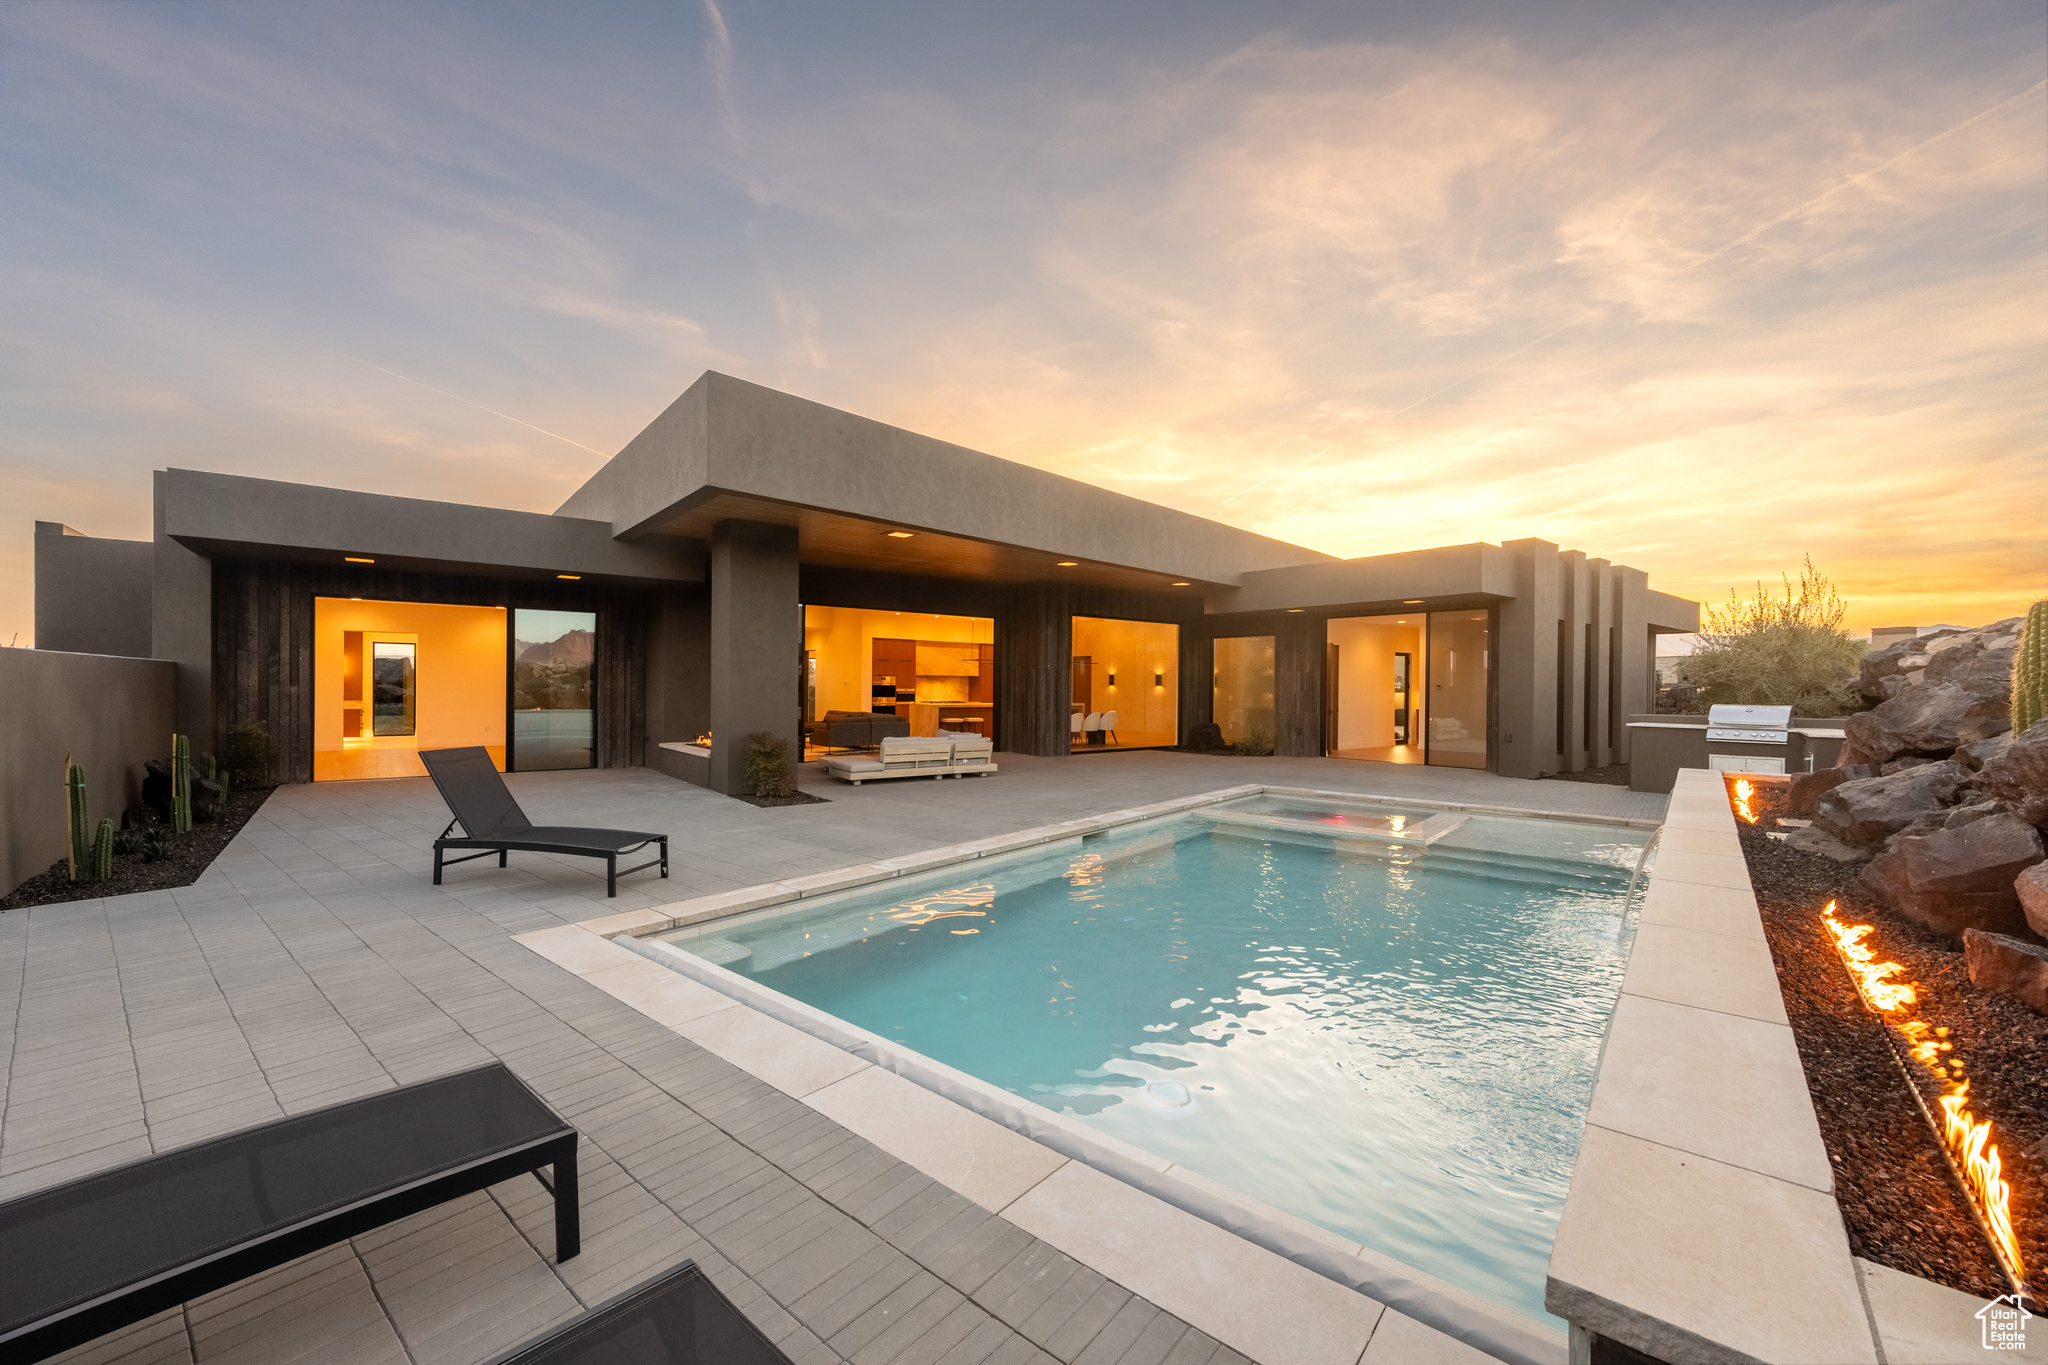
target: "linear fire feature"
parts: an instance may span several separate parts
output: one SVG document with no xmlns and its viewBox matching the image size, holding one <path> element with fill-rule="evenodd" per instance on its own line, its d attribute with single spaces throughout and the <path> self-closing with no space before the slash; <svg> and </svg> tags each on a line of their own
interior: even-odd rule
<svg viewBox="0 0 2048 1365">
<path fill-rule="evenodd" d="M 2011 1287 L 2023 1300 L 2032 1299 L 2010 1214 L 2010 1187 L 2002 1177 L 2002 1163 L 1989 1120 L 1977 1121 L 1969 1110 L 1969 1081 L 1946 1028 L 1932 1027 L 1921 1019 L 1904 1017 L 1919 998 L 1916 985 L 1895 979 L 1906 970 L 1899 962 L 1881 961 L 1864 940 L 1875 930 L 1871 925 L 1844 925 L 1836 916 L 1837 903 L 1830 900 L 1819 916 L 1864 1003 L 1880 1021 L 1912 1096 L 1939 1140 L 1950 1167 Z M 1928 1101 L 1927 1079 L 1940 1089 L 1931 1108 Z"/>
</svg>

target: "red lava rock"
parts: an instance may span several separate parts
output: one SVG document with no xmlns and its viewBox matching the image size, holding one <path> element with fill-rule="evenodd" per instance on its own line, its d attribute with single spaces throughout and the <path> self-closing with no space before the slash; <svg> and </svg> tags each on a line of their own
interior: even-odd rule
<svg viewBox="0 0 2048 1365">
<path fill-rule="evenodd" d="M 1977 785 L 1988 794 L 2004 802 L 2017 817 L 2037 825 L 2048 825 L 2048 719 L 2032 725 L 1999 755 L 1986 761 L 1977 778 Z"/>
<path fill-rule="evenodd" d="M 2048 862 L 2033 867 L 2020 874 L 2015 883 L 2015 891 L 2021 903 L 2024 916 L 2033 932 L 2048 939 Z"/>
<path fill-rule="evenodd" d="M 1851 764 L 1794 775 L 1789 785 L 1786 814 L 1797 817 L 1809 817 L 1820 797 L 1845 782 L 1880 775 L 1875 765 Z"/>
<path fill-rule="evenodd" d="M 1880 1022 L 1863 1004 L 1818 920 L 1822 906 L 1836 899 L 1843 922 L 1874 924 L 1871 946 L 1883 959 L 1899 961 L 1920 989 L 1917 1017 L 1946 1029 L 1971 1078 L 1972 1112 L 1992 1122 L 2012 1194 L 2011 1214 L 2027 1266 L 2048 1266 L 2048 1019 L 2012 997 L 1972 986 L 1959 946 L 1903 918 L 1856 886 L 1857 868 L 1799 851 L 1764 835 L 1785 799 L 1782 790 L 1761 783 L 1760 823 L 1739 832 L 1819 1126 L 1835 1173 L 1835 1193 L 1855 1255 L 1989 1299 L 2010 1292 L 1929 1124 L 1918 1109 Z"/>
<path fill-rule="evenodd" d="M 2017 998 L 2038 1012 L 2048 1015 L 2048 948 L 2001 934 L 1966 928 L 1963 937 L 1970 981 L 1981 989 L 1999 991 Z"/>
</svg>

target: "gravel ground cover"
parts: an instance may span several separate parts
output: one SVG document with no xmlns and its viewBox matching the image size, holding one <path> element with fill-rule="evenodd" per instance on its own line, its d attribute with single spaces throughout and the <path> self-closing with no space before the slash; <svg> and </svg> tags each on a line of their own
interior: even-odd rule
<svg viewBox="0 0 2048 1365">
<path fill-rule="evenodd" d="M 1835 1172 L 1837 1194 L 1854 1254 L 1987 1298 L 2009 1292 L 1943 1156 L 1942 1145 L 1917 1109 L 1882 1026 L 1864 1005 L 1818 918 L 1828 900 L 1839 901 L 1838 919 L 1876 926 L 1869 942 L 1881 959 L 1900 962 L 1920 991 L 1916 1014 L 1936 1027 L 1946 1026 L 1971 1078 L 1972 1109 L 1994 1125 L 2012 1195 L 2012 1217 L 2030 1275 L 2037 1282 L 2048 1274 L 2048 1020 L 2011 997 L 1972 986 L 1960 945 L 1909 922 L 1854 888 L 1858 868 L 1786 847 L 1766 834 L 1783 805 L 1784 787 L 1759 783 L 1759 824 L 1738 829 L 1819 1123 Z"/>
<path fill-rule="evenodd" d="M 195 826 L 189 833 L 176 839 L 169 857 L 153 862 L 144 861 L 140 853 L 114 856 L 112 878 L 102 882 L 71 881 L 68 861 L 60 859 L 46 871 L 28 879 L 0 901 L 0 911 L 64 902 L 191 886 L 261 806 L 274 788 L 230 792 L 225 818 Z"/>
</svg>

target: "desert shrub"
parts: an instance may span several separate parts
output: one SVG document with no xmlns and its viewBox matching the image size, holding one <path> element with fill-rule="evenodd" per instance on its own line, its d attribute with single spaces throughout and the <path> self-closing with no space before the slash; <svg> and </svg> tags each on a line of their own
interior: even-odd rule
<svg viewBox="0 0 2048 1365">
<path fill-rule="evenodd" d="M 175 836 L 168 825 L 152 825 L 143 832 L 141 846 L 142 859 L 146 862 L 156 862 L 169 858 L 174 850 Z"/>
<path fill-rule="evenodd" d="M 271 786 L 272 748 L 266 727 L 259 721 L 236 724 L 222 737 L 214 770 L 224 777 L 233 790 Z"/>
<path fill-rule="evenodd" d="M 743 774 L 754 795 L 767 798 L 783 798 L 795 794 L 795 785 L 789 770 L 791 746 L 785 737 L 769 731 L 759 731 L 744 736 Z"/>
<path fill-rule="evenodd" d="M 137 828 L 124 828 L 114 834 L 113 847 L 114 853 L 120 856 L 133 856 L 141 850 L 144 836 L 142 830 Z"/>
<path fill-rule="evenodd" d="M 1189 729 L 1186 747 L 1194 751 L 1204 753 L 1215 753 L 1225 751 L 1228 747 L 1222 736 L 1220 726 L 1212 721 L 1194 725 Z"/>
<path fill-rule="evenodd" d="M 1233 752 L 1240 756 L 1271 756 L 1275 749 L 1271 736 L 1261 730 L 1251 729 L 1231 747 Z"/>
<path fill-rule="evenodd" d="M 1807 556 L 1797 585 L 1784 576 L 1782 597 L 1760 584 L 1747 601 L 1732 594 L 1726 608 L 1708 610 L 1697 650 L 1680 665 L 1681 677 L 1698 689 L 1689 708 L 1697 715 L 1715 704 L 1790 705 L 1797 716 L 1835 716 L 1857 709 L 1859 699 L 1855 684 L 1858 663 L 1867 646 L 1850 638 L 1841 626 L 1847 607 L 1830 581 L 1815 568 Z"/>
</svg>

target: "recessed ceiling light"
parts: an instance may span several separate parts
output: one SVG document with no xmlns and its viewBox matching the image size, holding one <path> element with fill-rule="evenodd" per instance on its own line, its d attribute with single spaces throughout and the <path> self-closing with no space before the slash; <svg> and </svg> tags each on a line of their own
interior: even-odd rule
<svg viewBox="0 0 2048 1365">
<path fill-rule="evenodd" d="M 1410 605 L 1418 605 L 1423 603 L 1424 599 L 1404 599 L 1403 604 Z"/>
<path fill-rule="evenodd" d="M 912 538 L 915 533 L 899 530 L 896 530 L 885 533 L 889 538 Z"/>
<path fill-rule="evenodd" d="M 1078 565 L 1078 561 L 1058 561 L 1056 566 L 1061 567 L 1074 567 Z"/>
<path fill-rule="evenodd" d="M 559 579 L 570 580 L 580 580 L 581 575 L 577 574 L 572 574 L 562 573 L 555 576 Z"/>
<path fill-rule="evenodd" d="M 345 556 L 345 561 L 353 563 L 363 563 L 367 564 L 375 562 L 374 558 L 350 556 Z"/>
<path fill-rule="evenodd" d="M 1176 587 L 1182 587 L 1191 586 L 1191 583 L 1186 581 L 1175 581 L 1170 585 Z"/>
<path fill-rule="evenodd" d="M 1290 613 L 1300 613 L 1306 609 L 1294 608 L 1296 609 L 1286 609 Z"/>
</svg>

